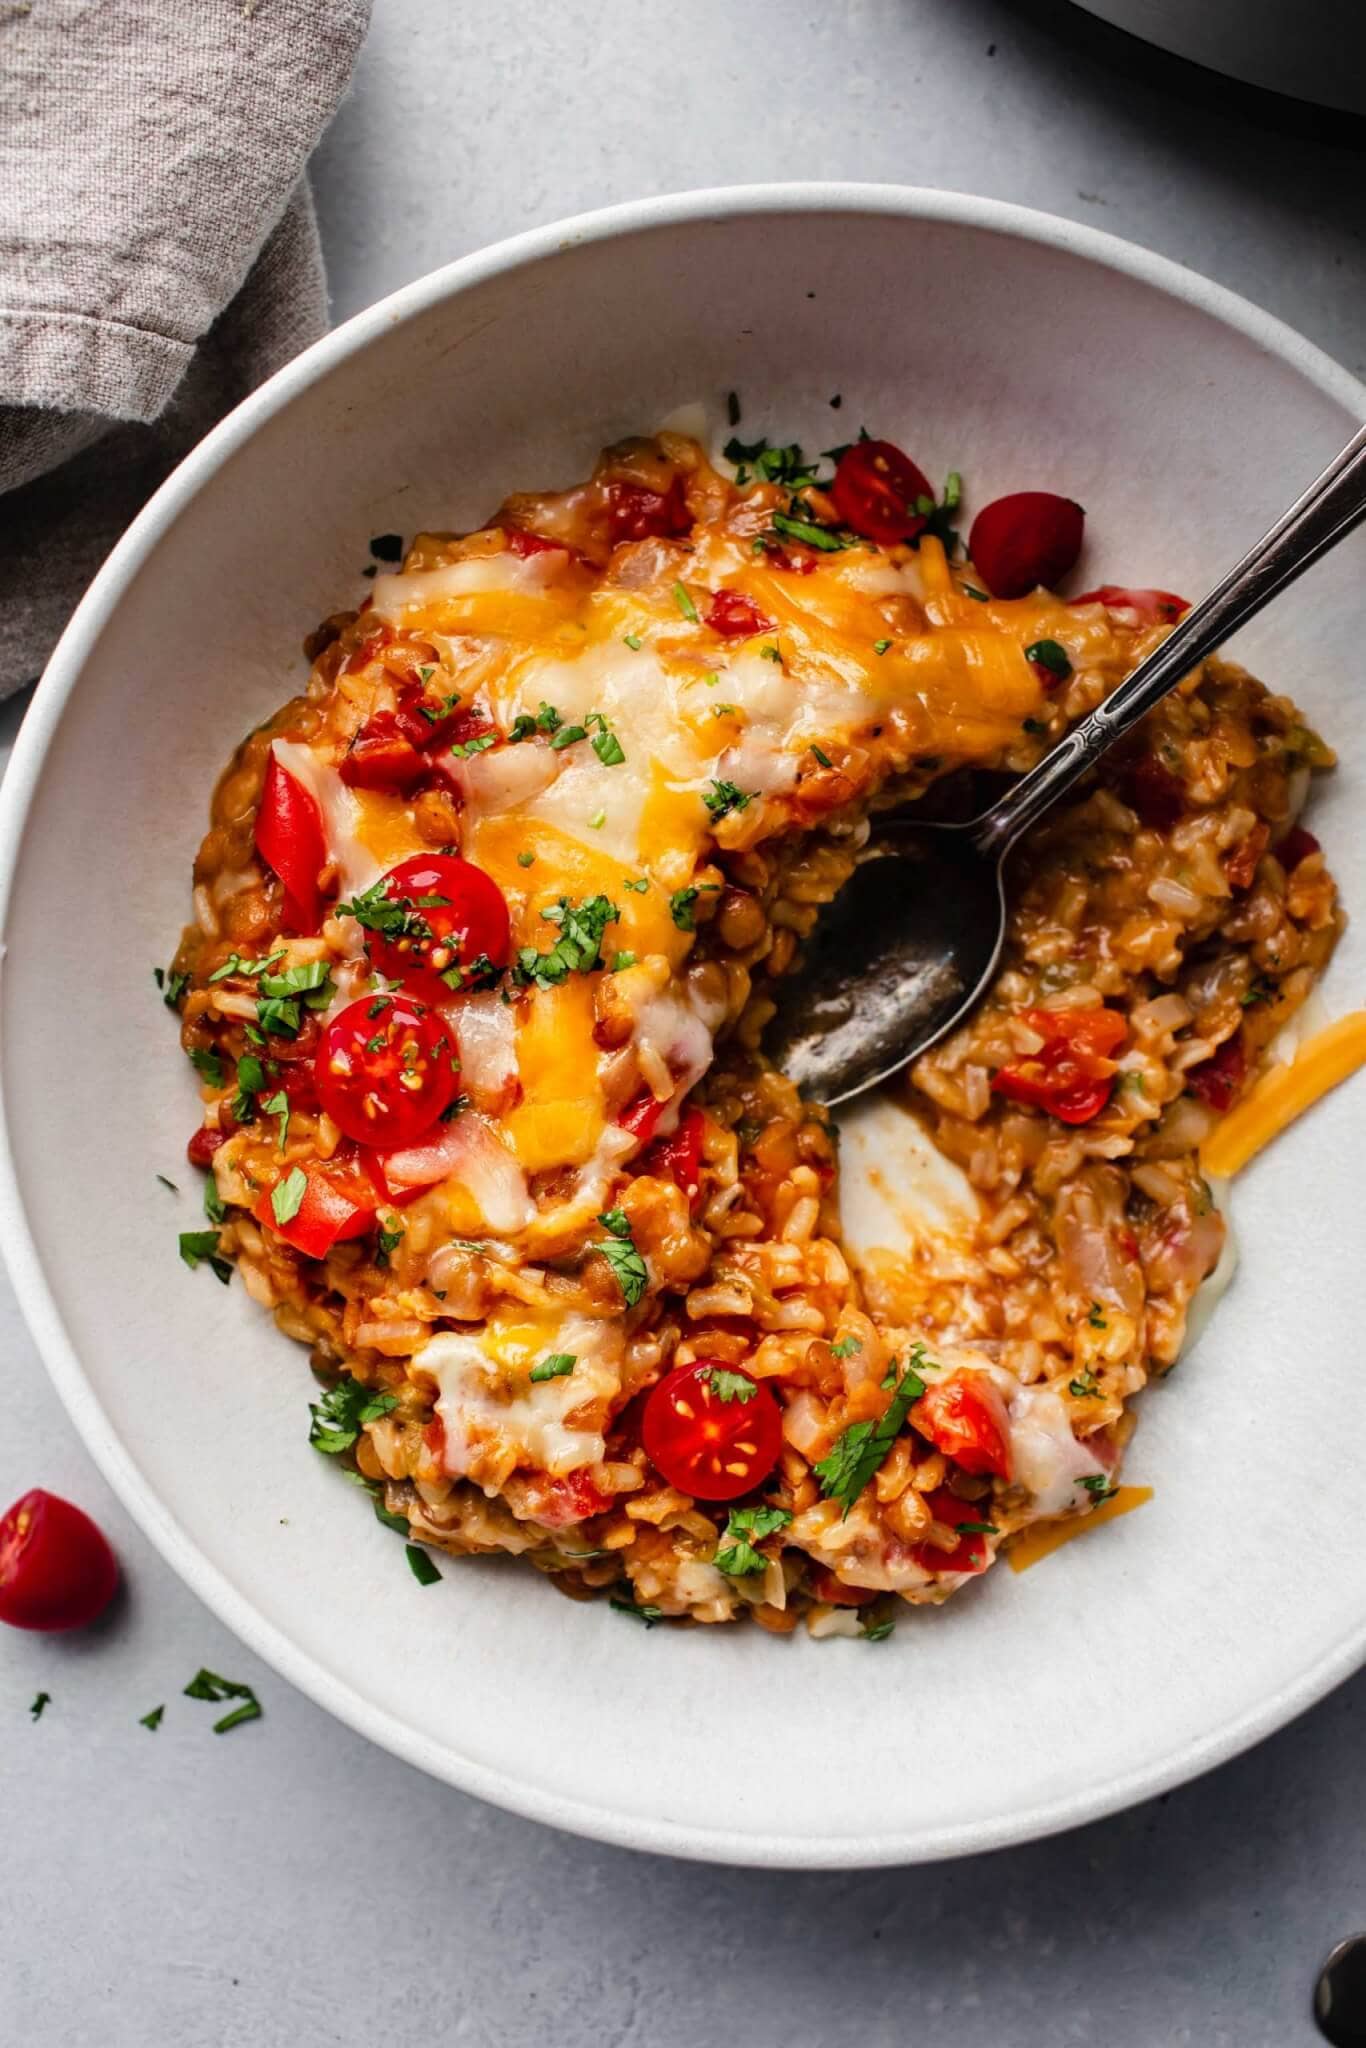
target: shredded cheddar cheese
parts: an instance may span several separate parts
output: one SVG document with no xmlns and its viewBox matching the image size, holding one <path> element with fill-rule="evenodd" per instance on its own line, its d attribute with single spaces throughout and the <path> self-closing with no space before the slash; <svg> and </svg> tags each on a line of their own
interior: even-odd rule
<svg viewBox="0 0 1366 2048">
<path fill-rule="evenodd" d="M 1086 1515 L 1038 1524 L 1027 1529 L 1004 1553 L 1015 1572 L 1023 1572 L 1072 1539 L 1104 1522 L 1116 1519 L 1147 1503 L 1153 1497 L 1153 1488 L 1145 1486 L 1121 1486 L 1106 1501 Z"/>
<path fill-rule="evenodd" d="M 1344 1015 L 1303 1044 L 1290 1064 L 1272 1068 L 1255 1083 L 1249 1094 L 1226 1115 L 1201 1148 L 1201 1164 L 1208 1177 L 1219 1179 L 1231 1177 L 1308 1108 L 1366 1063 L 1366 1010 Z"/>
</svg>

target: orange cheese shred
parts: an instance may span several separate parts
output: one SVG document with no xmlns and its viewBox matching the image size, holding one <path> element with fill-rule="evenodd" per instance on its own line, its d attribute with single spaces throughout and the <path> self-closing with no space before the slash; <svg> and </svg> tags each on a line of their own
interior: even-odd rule
<svg viewBox="0 0 1366 2048">
<path fill-rule="evenodd" d="M 1300 1046 L 1292 1062 L 1270 1068 L 1220 1123 L 1201 1147 L 1201 1167 L 1210 1178 L 1227 1178 L 1237 1173 L 1267 1144 L 1314 1103 L 1366 1063 L 1366 1011 L 1355 1011 L 1335 1021 Z"/>
<path fill-rule="evenodd" d="M 1039 1524 L 1026 1530 L 1004 1553 L 1015 1572 L 1023 1572 L 1063 1545 L 1103 1522 L 1116 1519 L 1145 1504 L 1153 1497 L 1153 1488 L 1146 1486 L 1121 1486 L 1106 1501 L 1086 1515 Z"/>
</svg>

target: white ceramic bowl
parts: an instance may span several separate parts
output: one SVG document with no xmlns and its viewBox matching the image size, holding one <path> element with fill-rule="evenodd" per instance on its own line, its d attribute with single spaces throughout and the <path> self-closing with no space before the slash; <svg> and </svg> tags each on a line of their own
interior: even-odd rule
<svg viewBox="0 0 1366 2048">
<path fill-rule="evenodd" d="M 541 1819 L 622 1843 L 723 1860 L 814 1866 L 917 1860 L 1012 1842 L 1094 1816 L 1189 1776 L 1279 1725 L 1352 1669 L 1366 1652 L 1366 1554 L 1355 1535 L 1358 1448 L 1366 1438 L 1366 1265 L 1350 1242 L 1366 1131 L 1366 1083 L 1351 1084 L 1259 1161 L 1238 1190 L 1244 1269 L 1198 1352 L 1146 1403 L 1130 1475 L 1156 1483 L 1155 1504 L 1018 1577 L 1005 1568 L 940 1613 L 909 1614 L 890 1643 L 775 1641 L 755 1630 L 644 1630 L 601 1605 L 572 1605 L 531 1572 L 451 1563 L 440 1588 L 418 1588 L 394 1539 L 306 1443 L 307 1361 L 244 1296 L 176 1263 L 175 1233 L 198 1223 L 181 1147 L 196 1117 L 193 1083 L 151 982 L 186 912 L 188 871 L 212 782 L 235 740 L 305 675 L 299 639 L 327 611 L 358 598 L 371 533 L 477 522 L 509 488 L 575 479 L 604 443 L 695 399 L 742 393 L 746 424 L 822 447 L 865 421 L 908 445 L 934 476 L 961 467 L 974 501 L 1027 484 L 1061 489 L 1087 504 L 1091 537 L 1082 575 L 1198 591 L 1336 450 L 1364 409 L 1361 387 L 1281 325 L 1167 262 L 1077 226 L 979 199 L 897 189 L 811 187 L 713 193 L 645 203 L 531 234 L 424 279 L 350 323 L 255 394 L 184 463 L 121 542 L 73 620 L 25 723 L 3 793 L 3 1231 L 13 1276 L 53 1378 L 103 1470 L 163 1554 L 217 1612 L 280 1671 L 344 1720 L 436 1776 Z M 1317 815 L 1351 906 L 1366 904 L 1366 700 L 1360 677 L 1362 551 L 1332 557 L 1247 635 L 1249 656 L 1294 691 L 1344 749 L 1345 764 Z M 1329 982 L 1338 1009 L 1366 992 L 1360 924 L 1349 934 Z"/>
</svg>

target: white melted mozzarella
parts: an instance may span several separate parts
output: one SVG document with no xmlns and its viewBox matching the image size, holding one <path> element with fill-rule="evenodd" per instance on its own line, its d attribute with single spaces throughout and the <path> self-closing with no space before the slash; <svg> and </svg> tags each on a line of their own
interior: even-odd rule
<svg viewBox="0 0 1366 2048">
<path fill-rule="evenodd" d="M 540 593 L 561 576 L 570 558 L 561 549 L 520 556 L 509 551 L 463 559 L 450 565 L 427 571 L 387 574 L 376 578 L 373 587 L 373 611 L 395 625 L 405 624 L 405 615 L 446 600 L 497 592 Z"/>
<path fill-rule="evenodd" d="M 446 1469 L 453 1477 L 466 1477 L 486 1464 L 492 1472 L 513 1453 L 517 1462 L 559 1477 L 603 1459 L 606 1444 L 600 1431 L 571 1424 L 567 1418 L 589 1401 L 610 1402 L 620 1389 L 621 1332 L 614 1324 L 570 1314 L 557 1322 L 508 1330 L 491 1325 L 479 1333 L 447 1332 L 434 1337 L 419 1355 L 420 1366 L 435 1377 L 440 1391 L 435 1407 L 444 1427 Z M 576 1358 L 571 1373 L 539 1382 L 530 1381 L 531 1366 L 554 1351 Z M 497 1483 L 484 1489 L 495 1494 Z"/>
<path fill-rule="evenodd" d="M 1105 1473 L 1102 1464 L 1073 1434 L 1067 1412 L 1059 1394 L 1043 1385 L 1018 1388 L 1009 1407 L 1012 1470 L 1014 1478 L 1029 1491 L 1040 1516 L 1055 1515 L 1084 1504 L 1082 1480 Z"/>
<path fill-rule="evenodd" d="M 456 1034 L 460 1057 L 462 1086 L 469 1092 L 477 1108 L 494 1112 L 505 1107 L 510 1093 L 518 1078 L 515 1011 L 495 990 L 466 996 L 444 1010 Z"/>
</svg>

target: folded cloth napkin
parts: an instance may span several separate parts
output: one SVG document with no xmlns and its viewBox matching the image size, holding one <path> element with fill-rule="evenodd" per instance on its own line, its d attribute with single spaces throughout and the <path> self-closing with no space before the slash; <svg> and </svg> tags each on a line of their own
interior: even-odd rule
<svg viewBox="0 0 1366 2048">
<path fill-rule="evenodd" d="M 326 291 L 305 163 L 345 89 L 368 21 L 370 0 L 0 0 L 0 695 L 34 679 L 98 564 L 147 496 L 209 427 L 258 382 L 326 329 Z"/>
</svg>

